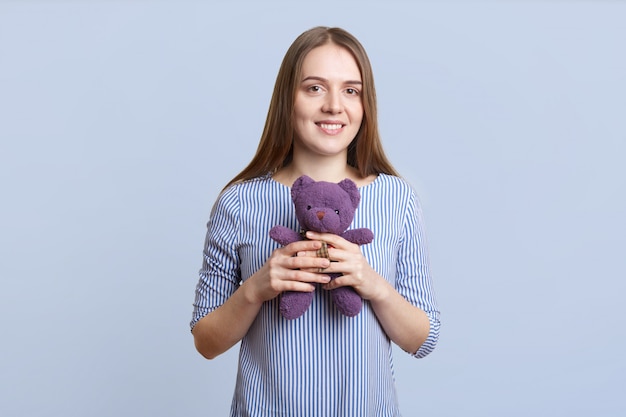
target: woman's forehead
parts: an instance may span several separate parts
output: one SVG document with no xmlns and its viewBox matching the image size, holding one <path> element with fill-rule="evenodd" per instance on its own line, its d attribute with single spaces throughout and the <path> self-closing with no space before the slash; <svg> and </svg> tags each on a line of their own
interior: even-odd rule
<svg viewBox="0 0 626 417">
<path fill-rule="evenodd" d="M 361 82 L 361 75 L 358 64 L 352 54 L 346 48 L 333 44 L 325 44 L 311 50 L 305 57 L 303 61 L 301 73 L 301 80 L 311 77 L 321 78 L 328 80 L 335 80 Z"/>
</svg>

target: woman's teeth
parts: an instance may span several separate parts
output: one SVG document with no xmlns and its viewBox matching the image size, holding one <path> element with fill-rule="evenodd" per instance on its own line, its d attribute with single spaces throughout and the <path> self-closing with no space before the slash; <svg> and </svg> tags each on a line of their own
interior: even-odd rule
<svg viewBox="0 0 626 417">
<path fill-rule="evenodd" d="M 341 128 L 343 126 L 340 124 L 320 124 L 320 126 L 322 129 L 331 130 L 337 130 Z"/>
</svg>

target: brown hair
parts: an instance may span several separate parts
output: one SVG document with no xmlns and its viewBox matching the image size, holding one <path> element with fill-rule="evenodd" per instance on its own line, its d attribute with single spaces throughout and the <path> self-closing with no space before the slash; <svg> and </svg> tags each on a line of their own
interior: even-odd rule
<svg viewBox="0 0 626 417">
<path fill-rule="evenodd" d="M 361 43 L 351 34 L 340 28 L 316 27 L 301 34 L 292 44 L 286 53 L 278 73 L 263 132 L 255 155 L 247 167 L 231 180 L 226 187 L 234 183 L 274 172 L 290 163 L 292 159 L 292 146 L 294 134 L 293 117 L 293 110 L 297 89 L 300 83 L 302 64 L 306 56 L 312 49 L 331 43 L 344 48 L 352 54 L 360 70 L 363 83 L 362 100 L 364 114 L 360 129 L 348 149 L 347 163 L 356 168 L 362 177 L 382 173 L 393 175 L 398 175 L 387 158 L 383 150 L 378 129 L 376 93 L 371 65 L 368 57 Z"/>
</svg>

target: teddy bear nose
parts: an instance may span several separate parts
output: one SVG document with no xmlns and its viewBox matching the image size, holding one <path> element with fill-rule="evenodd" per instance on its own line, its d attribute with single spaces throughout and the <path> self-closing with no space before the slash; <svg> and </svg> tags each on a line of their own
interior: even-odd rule
<svg viewBox="0 0 626 417">
<path fill-rule="evenodd" d="M 325 214 L 324 213 L 323 211 L 318 211 L 316 214 L 319 220 L 322 220 L 323 219 Z"/>
</svg>

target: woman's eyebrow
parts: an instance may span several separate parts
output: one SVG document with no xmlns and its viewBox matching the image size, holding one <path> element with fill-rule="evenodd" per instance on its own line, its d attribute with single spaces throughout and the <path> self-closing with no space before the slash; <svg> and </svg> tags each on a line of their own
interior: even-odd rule
<svg viewBox="0 0 626 417">
<path fill-rule="evenodd" d="M 316 81 L 325 82 L 327 84 L 328 80 L 322 77 L 314 76 L 308 76 L 303 79 L 302 82 L 311 81 L 311 80 Z M 350 84 L 363 85 L 362 81 L 358 80 L 348 80 L 343 82 L 345 83 L 343 84 Z"/>
</svg>

